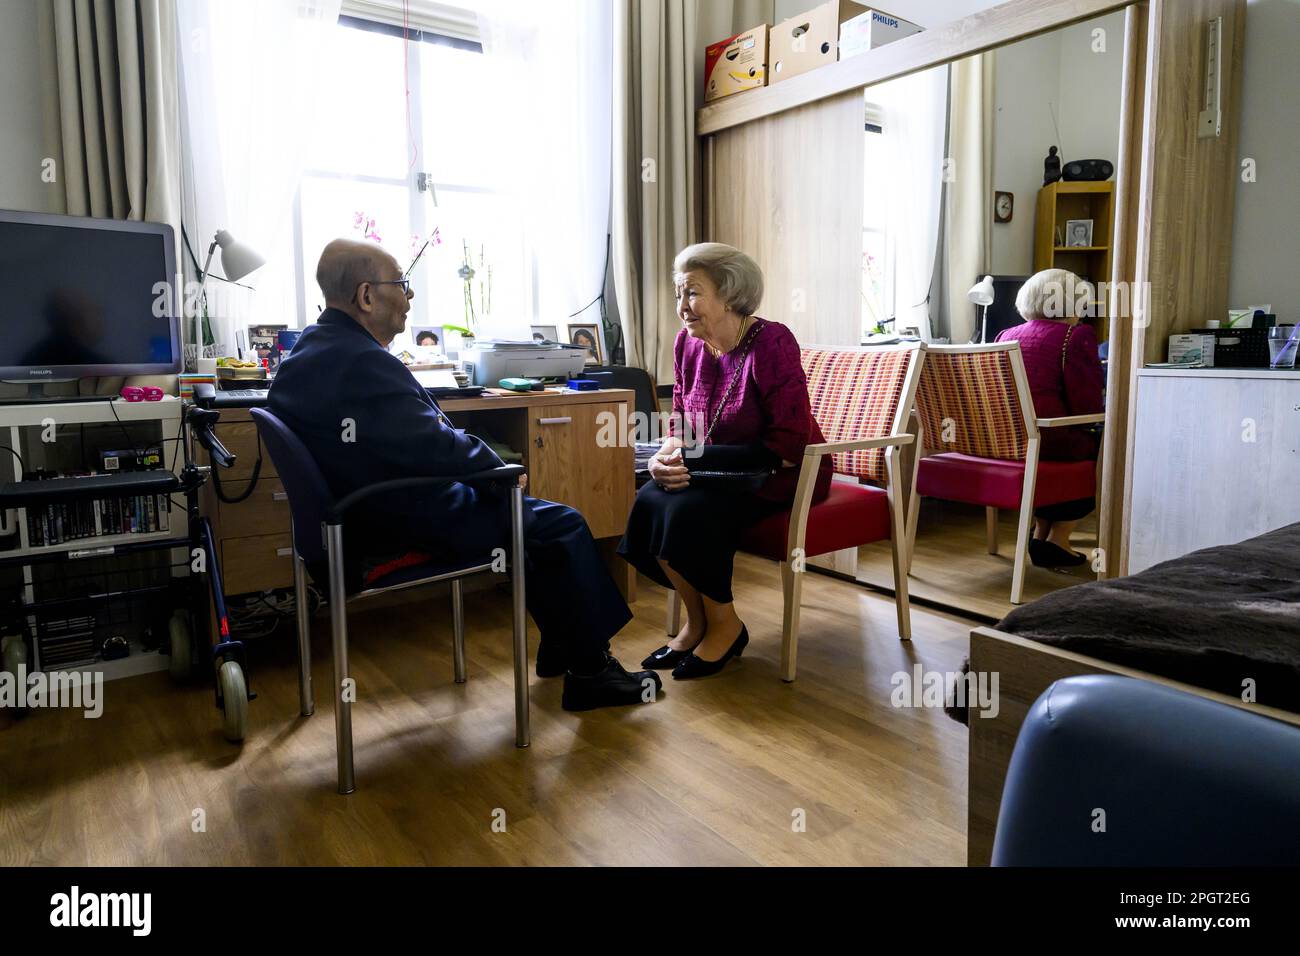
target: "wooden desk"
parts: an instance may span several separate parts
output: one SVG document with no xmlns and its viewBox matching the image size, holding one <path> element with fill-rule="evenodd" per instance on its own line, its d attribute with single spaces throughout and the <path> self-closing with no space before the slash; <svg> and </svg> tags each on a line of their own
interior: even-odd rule
<svg viewBox="0 0 1300 956">
<path fill-rule="evenodd" d="M 609 437 L 619 434 L 618 422 L 627 423 L 634 408 L 634 392 L 626 389 L 576 393 L 553 390 L 529 393 L 485 393 L 484 397 L 447 399 L 439 403 L 453 423 L 474 433 L 489 432 L 494 438 L 521 453 L 529 478 L 527 494 L 571 505 L 585 516 L 619 587 L 629 602 L 635 600 L 635 571 L 615 553 L 635 496 L 634 449 L 629 442 L 601 447 L 601 426 Z M 228 595 L 292 586 L 290 517 L 287 499 L 269 455 L 264 454 L 258 485 L 250 498 L 234 506 L 218 501 L 210 483 L 204 487 L 204 510 L 211 520 Z M 236 467 L 221 474 L 224 489 L 231 498 L 245 491 L 258 451 L 256 428 L 247 409 L 224 409 L 214 432 L 237 458 Z M 604 426 L 610 415 L 614 424 Z"/>
</svg>

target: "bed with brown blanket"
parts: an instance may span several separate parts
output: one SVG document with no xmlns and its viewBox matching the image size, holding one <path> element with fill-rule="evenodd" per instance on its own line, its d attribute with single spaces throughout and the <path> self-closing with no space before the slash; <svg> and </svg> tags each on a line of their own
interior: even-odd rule
<svg viewBox="0 0 1300 956">
<path fill-rule="evenodd" d="M 1059 591 L 1012 611 L 996 627 L 973 630 L 969 668 L 977 673 L 998 673 L 1000 706 L 994 717 L 951 706 L 949 713 L 970 723 L 970 786 L 968 812 L 968 862 L 987 863 L 1007 764 L 1024 715 L 1037 696 L 1057 678 L 1088 673 L 1116 673 L 1151 680 L 1300 724 L 1300 526 L 1300 522 L 1233 545 L 1207 548 L 1152 567 L 1129 577 L 1087 583 Z"/>
</svg>

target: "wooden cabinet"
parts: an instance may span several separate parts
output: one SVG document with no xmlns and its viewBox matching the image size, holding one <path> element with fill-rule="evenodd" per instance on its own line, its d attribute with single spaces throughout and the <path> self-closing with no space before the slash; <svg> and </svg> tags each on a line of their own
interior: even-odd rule
<svg viewBox="0 0 1300 956">
<path fill-rule="evenodd" d="M 577 509 L 586 517 L 594 537 L 599 538 L 621 535 L 625 527 L 634 494 L 633 483 L 627 480 L 633 469 L 633 448 L 629 445 L 601 447 L 600 436 L 615 433 L 612 427 L 601 428 L 602 421 L 618 421 L 620 403 L 606 403 L 547 405 L 528 409 L 526 465 L 530 475 L 528 493 L 536 497 L 563 502 Z"/>
<path fill-rule="evenodd" d="M 1197 549 L 1240 541 L 1300 521 L 1300 370 L 1212 369 L 1144 369 L 1138 373 L 1128 570 L 1132 574 Z"/>
</svg>

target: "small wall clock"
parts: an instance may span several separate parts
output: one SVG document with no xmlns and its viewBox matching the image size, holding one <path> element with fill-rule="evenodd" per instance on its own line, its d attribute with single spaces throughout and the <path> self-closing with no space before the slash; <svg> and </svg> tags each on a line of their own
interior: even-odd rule
<svg viewBox="0 0 1300 956">
<path fill-rule="evenodd" d="M 1003 191 L 996 191 L 995 195 L 994 212 L 995 222 L 1002 223 L 1007 223 L 1011 221 L 1013 215 L 1014 197 L 1012 193 Z"/>
</svg>

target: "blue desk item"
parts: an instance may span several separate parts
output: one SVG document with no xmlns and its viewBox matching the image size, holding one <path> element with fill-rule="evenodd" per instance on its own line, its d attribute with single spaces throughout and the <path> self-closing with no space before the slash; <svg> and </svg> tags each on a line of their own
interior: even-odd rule
<svg viewBox="0 0 1300 956">
<path fill-rule="evenodd" d="M 568 388 L 575 391 L 592 391 L 600 389 L 600 383 L 590 379 L 584 379 L 570 378 L 567 383 Z"/>
</svg>

